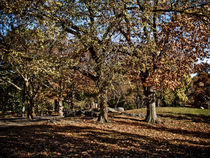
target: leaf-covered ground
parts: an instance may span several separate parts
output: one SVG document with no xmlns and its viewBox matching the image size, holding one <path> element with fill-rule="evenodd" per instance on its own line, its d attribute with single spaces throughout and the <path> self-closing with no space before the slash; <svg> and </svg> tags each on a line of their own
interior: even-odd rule
<svg viewBox="0 0 210 158">
<path fill-rule="evenodd" d="M 196 157 L 208 157 L 210 150 L 210 130 L 209 117 L 205 117 L 184 115 L 180 116 L 167 113 L 160 116 L 161 122 L 156 125 L 145 123 L 142 118 L 136 117 L 130 117 L 123 115 L 114 115 L 110 116 L 110 122 L 105 124 L 97 123 L 93 118 L 68 118 L 58 121 L 53 121 L 35 122 L 19 126 L 0 126 L 0 157 L 80 157 L 125 157 L 129 158 L 138 157 Z"/>
</svg>

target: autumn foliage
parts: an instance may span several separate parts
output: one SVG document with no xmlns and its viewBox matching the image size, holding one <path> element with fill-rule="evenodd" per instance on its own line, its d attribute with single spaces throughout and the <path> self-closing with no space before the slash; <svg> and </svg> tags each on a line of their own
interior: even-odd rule
<svg viewBox="0 0 210 158">
<path fill-rule="evenodd" d="M 133 0 L 129 1 L 125 0 L 121 1 L 105 1 L 101 0 L 91 1 L 82 1 L 84 0 L 72 1 L 46 0 L 29 2 L 24 0 L 10 1 L 6 0 L 2 0 L 0 7 L 1 16 L 0 17 L 4 24 L 0 25 L 0 31 L 1 75 L 0 80 L 3 85 L 15 87 L 21 94 L 18 101 L 19 105 L 26 108 L 28 112 L 28 117 L 32 118 L 34 111 L 34 107 L 41 111 L 39 105 L 50 100 L 57 100 L 59 115 L 63 117 L 64 106 L 73 105 L 75 93 L 77 95 L 95 96 L 93 100 L 100 106 L 100 114 L 98 120 L 102 122 L 108 122 L 107 108 L 112 93 L 118 91 L 117 88 L 123 82 L 131 86 L 125 90 L 130 89 L 136 93 L 132 100 L 136 99 L 136 105 L 143 104 L 147 107 L 146 121 L 153 123 L 158 122 L 158 118 L 156 114 L 156 106 L 158 94 L 167 89 L 173 91 L 177 91 L 179 97 L 182 93 L 179 89 L 185 89 L 187 83 L 183 84 L 190 74 L 200 70 L 195 62 L 207 58 L 208 40 L 208 27 L 209 19 L 208 2 L 204 0 L 200 1 L 164 1 L 160 0 L 146 1 Z M 20 82 L 13 81 L 16 76 L 20 78 Z"/>
</svg>

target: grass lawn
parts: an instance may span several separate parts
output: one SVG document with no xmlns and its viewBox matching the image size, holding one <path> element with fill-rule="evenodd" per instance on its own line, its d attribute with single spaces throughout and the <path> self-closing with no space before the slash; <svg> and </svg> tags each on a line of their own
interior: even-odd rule
<svg viewBox="0 0 210 158">
<path fill-rule="evenodd" d="M 176 115 L 180 115 L 184 114 L 189 115 L 195 115 L 200 116 L 198 115 L 205 116 L 210 116 L 210 110 L 208 109 L 200 109 L 196 108 L 184 107 L 157 107 L 157 113 L 160 114 L 166 114 L 168 113 Z M 126 112 L 131 113 L 146 113 L 146 108 L 142 108 L 142 109 L 129 110 Z"/>
<path fill-rule="evenodd" d="M 206 109 L 189 108 L 187 107 L 160 107 L 158 108 L 157 109 L 157 113 L 168 113 L 181 114 L 196 115 L 210 116 L 210 110 Z"/>
<path fill-rule="evenodd" d="M 64 157 L 133 157 L 151 158 L 162 157 L 166 158 L 171 157 L 187 157 L 191 158 L 208 157 L 210 149 L 210 118 L 208 110 L 185 108 L 158 108 L 159 119 L 162 120 L 159 124 L 149 124 L 145 122 L 143 118 L 123 115 L 109 115 L 109 121 L 111 122 L 105 124 L 97 123 L 95 118 L 76 117 L 63 119 L 59 121 L 36 123 L 30 125 L 2 127 L 0 123 L 0 157 L 53 157 L 57 158 Z M 146 113 L 145 109 L 141 109 L 139 110 L 130 110 L 125 112 Z"/>
</svg>

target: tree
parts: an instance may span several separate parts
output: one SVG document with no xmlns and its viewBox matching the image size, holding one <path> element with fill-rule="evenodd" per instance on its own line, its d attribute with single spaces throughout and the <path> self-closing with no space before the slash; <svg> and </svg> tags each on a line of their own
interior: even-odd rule
<svg viewBox="0 0 210 158">
<path fill-rule="evenodd" d="M 6 75 L 1 75 L 1 81 L 6 82 L 14 87 L 21 92 L 22 96 L 22 103 L 27 106 L 27 116 L 29 119 L 33 119 L 33 114 L 34 102 L 40 88 L 41 87 L 42 69 L 45 65 L 42 55 L 40 52 L 43 50 L 42 44 L 40 44 L 40 40 L 42 40 L 41 32 L 38 30 L 30 30 L 23 26 L 13 27 L 13 30 L 7 32 L 6 37 L 5 35 L 1 44 L 2 48 L 1 50 L 2 60 L 5 65 L 9 65 L 9 69 L 5 69 L 4 74 Z M 16 84 L 12 79 L 14 76 L 18 76 L 21 81 L 22 81 L 20 85 Z M 39 45 L 39 49 L 37 48 Z"/>
<path fill-rule="evenodd" d="M 181 82 L 183 77 L 193 72 L 196 68 L 194 64 L 198 58 L 202 58 L 206 55 L 205 48 L 207 48 L 207 25 L 208 19 L 207 2 L 205 1 L 200 2 L 184 1 L 160 1 L 157 0 L 153 1 L 131 1 L 133 2 L 124 1 L 118 6 L 120 14 L 120 22 L 117 29 L 119 33 L 123 36 L 121 40 L 126 46 L 129 51 L 129 54 L 137 60 L 137 67 L 136 69 L 139 73 L 144 90 L 144 94 L 147 99 L 147 112 L 146 121 L 153 123 L 157 122 L 157 117 L 155 108 L 156 92 L 167 87 L 173 90 L 181 86 Z"/>
<path fill-rule="evenodd" d="M 209 109 L 209 103 L 210 105 L 209 101 L 210 95 L 209 97 L 210 85 L 209 87 L 210 83 L 209 77 L 210 77 L 209 73 L 203 72 L 202 72 L 197 75 L 199 76 L 195 76 L 193 79 L 193 83 L 190 94 L 193 98 L 194 101 L 192 103 L 194 107 L 198 108 L 202 107 L 208 109 Z"/>
<path fill-rule="evenodd" d="M 110 42 L 111 34 L 113 31 L 111 27 L 114 23 L 116 24 L 115 19 L 113 14 L 109 16 L 109 8 L 112 4 L 107 2 L 99 1 L 74 1 L 70 2 L 66 1 L 58 4 L 55 0 L 44 7 L 51 9 L 51 13 L 50 20 L 54 20 L 57 24 L 61 26 L 63 30 L 64 30 L 74 37 L 74 39 L 78 41 L 77 52 L 81 52 L 85 51 L 91 53 L 91 58 L 92 72 L 88 71 L 86 67 L 79 68 L 82 73 L 90 78 L 94 81 L 96 86 L 98 90 L 98 97 L 100 101 L 99 106 L 100 104 L 101 113 L 99 117 L 99 121 L 103 122 L 107 122 L 107 89 L 110 80 L 112 76 L 112 73 L 109 73 L 110 67 L 108 60 L 109 55 L 112 51 L 112 43 Z M 114 20 L 110 21 L 112 17 Z M 59 9 L 62 8 L 62 10 Z"/>
<path fill-rule="evenodd" d="M 180 105 L 182 106 L 187 105 L 185 104 L 189 102 L 189 99 L 187 95 L 188 90 L 190 89 L 192 80 L 191 77 L 187 76 L 184 78 L 183 76 L 183 78 L 180 82 L 181 86 L 180 87 L 175 89 L 176 90 L 169 89 L 171 88 L 166 89 L 159 93 L 160 97 L 161 99 L 162 97 L 162 104 L 165 106 L 180 106 Z"/>
<path fill-rule="evenodd" d="M 65 39 L 65 34 L 59 34 L 54 41 L 53 45 L 50 52 L 48 53 L 47 54 L 48 58 L 47 60 L 50 65 L 48 65 L 49 70 L 47 71 L 46 72 L 46 79 L 44 80 L 48 80 L 48 85 L 50 86 L 45 89 L 46 93 L 43 94 L 46 95 L 50 98 L 54 97 L 58 102 L 59 115 L 64 118 L 63 107 L 63 102 L 70 91 L 73 91 L 73 83 L 72 81 L 73 77 L 73 73 L 72 66 L 74 65 L 73 62 L 72 58 L 73 54 L 70 53 L 72 53 L 69 49 L 75 45 L 69 43 L 67 39 Z"/>
<path fill-rule="evenodd" d="M 196 67 L 194 63 L 199 58 L 203 59 L 206 55 L 207 42 L 207 25 L 209 21 L 208 16 L 207 1 L 203 0 L 198 2 L 189 0 L 183 1 L 161 1 L 157 0 L 145 1 L 134 0 L 110 1 L 99 0 L 93 1 L 78 0 L 74 1 L 61 1 L 57 0 L 45 1 L 35 1 L 31 4 L 23 0 L 9 3 L 5 0 L 1 5 L 3 11 L 18 17 L 22 17 L 20 21 L 30 22 L 34 25 L 54 35 L 60 32 L 67 32 L 67 37 L 74 42 L 74 49 L 70 52 L 78 53 L 85 52 L 90 54 L 90 59 L 82 66 L 76 63 L 72 68 L 94 81 L 98 91 L 97 98 L 101 101 L 99 102 L 101 112 L 98 120 L 104 122 L 108 122 L 107 111 L 107 95 L 110 88 L 115 77 L 117 69 L 121 69 L 121 72 L 127 72 L 127 67 L 122 67 L 123 60 L 116 63 L 114 58 L 121 56 L 131 59 L 126 64 L 132 66 L 135 71 L 126 73 L 132 78 L 134 72 L 138 75 L 139 81 L 138 85 L 142 87 L 147 107 L 147 112 L 146 121 L 153 123 L 157 122 L 156 107 L 156 93 L 167 87 L 174 90 L 182 86 L 181 82 L 183 78 L 193 72 Z M 48 46 L 54 44 L 49 41 Z"/>
</svg>

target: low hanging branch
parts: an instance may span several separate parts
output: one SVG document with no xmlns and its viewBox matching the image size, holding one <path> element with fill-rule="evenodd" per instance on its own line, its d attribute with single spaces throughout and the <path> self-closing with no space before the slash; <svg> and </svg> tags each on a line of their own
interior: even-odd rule
<svg viewBox="0 0 210 158">
<path fill-rule="evenodd" d="M 1 78 L 0 79 L 2 81 L 10 84 L 20 91 L 23 89 L 21 88 L 14 83 L 12 81 Z"/>
</svg>

